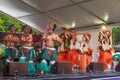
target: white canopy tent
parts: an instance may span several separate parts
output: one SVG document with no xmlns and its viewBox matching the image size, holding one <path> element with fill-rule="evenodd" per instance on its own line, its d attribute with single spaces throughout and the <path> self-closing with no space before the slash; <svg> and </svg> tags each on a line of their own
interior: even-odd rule
<svg viewBox="0 0 120 80">
<path fill-rule="evenodd" d="M 60 29 L 60 27 L 75 27 L 76 30 L 88 29 L 98 28 L 99 25 L 106 24 L 112 25 L 113 24 L 117 24 L 117 26 L 120 22 L 120 9 L 119 11 L 120 5 L 120 0 L 0 0 L 0 10 L 5 13 L 24 23 L 29 25 L 34 28 L 42 32 L 44 32 L 46 24 L 50 22 L 50 21 L 54 21 L 58 26 L 58 29 Z"/>
</svg>

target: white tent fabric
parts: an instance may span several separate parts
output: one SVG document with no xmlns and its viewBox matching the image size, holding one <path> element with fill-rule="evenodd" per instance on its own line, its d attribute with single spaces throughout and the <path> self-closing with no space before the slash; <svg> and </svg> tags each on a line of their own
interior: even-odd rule
<svg viewBox="0 0 120 80">
<path fill-rule="evenodd" d="M 120 0 L 0 0 L 0 10 L 5 13 L 11 16 L 24 23 L 29 25 L 34 28 L 42 32 L 44 32 L 46 24 L 50 22 L 50 21 L 54 21 L 58 26 L 59 28 L 57 29 L 60 29 L 60 27 L 74 27 L 75 25 L 75 29 L 83 29 L 87 28 L 91 29 L 93 28 L 97 28 L 97 25 L 105 24 L 114 25 L 112 24 L 117 24 L 117 26 L 120 22 L 120 9 L 119 11 L 120 5 Z"/>
</svg>

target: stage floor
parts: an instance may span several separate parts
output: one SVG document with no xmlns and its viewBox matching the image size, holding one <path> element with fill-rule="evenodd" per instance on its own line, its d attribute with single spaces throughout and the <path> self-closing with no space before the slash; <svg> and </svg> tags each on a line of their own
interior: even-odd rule
<svg viewBox="0 0 120 80">
<path fill-rule="evenodd" d="M 27 75 L 25 76 L 26 75 L 21 76 L 23 75 L 19 76 L 2 76 L 1 75 L 0 80 L 120 80 L 120 72 L 93 72 L 89 73 L 83 73 L 69 74 L 53 74 L 39 75 L 35 74 L 37 75 Z"/>
</svg>

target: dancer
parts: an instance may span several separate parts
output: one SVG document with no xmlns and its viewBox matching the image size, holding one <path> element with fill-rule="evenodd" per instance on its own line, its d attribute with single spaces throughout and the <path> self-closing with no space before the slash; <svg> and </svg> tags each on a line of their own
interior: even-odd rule
<svg viewBox="0 0 120 80">
<path fill-rule="evenodd" d="M 35 74 L 35 68 L 33 64 L 33 61 L 35 57 L 34 49 L 32 45 L 33 42 L 32 41 L 33 38 L 32 37 L 31 31 L 33 30 L 28 26 L 26 25 L 24 26 L 22 27 L 24 28 L 22 28 L 24 32 L 24 33 L 21 37 L 21 41 L 22 47 L 20 51 L 19 52 L 20 57 L 21 56 L 19 60 L 19 62 L 28 62 L 28 73 L 31 74 Z"/>
<path fill-rule="evenodd" d="M 79 65 L 82 71 L 82 72 L 86 72 L 86 68 L 88 64 L 89 65 L 92 59 L 92 53 L 93 49 L 89 47 L 89 43 L 91 38 L 91 34 L 87 32 L 83 33 L 82 41 L 79 43 L 81 44 L 80 49 L 80 64 Z"/>
<path fill-rule="evenodd" d="M 63 27 L 61 28 L 65 31 L 61 32 L 60 36 L 64 43 L 64 50 L 67 51 L 69 47 L 69 35 L 65 32 L 69 30 L 68 29 Z"/>
<path fill-rule="evenodd" d="M 16 35 L 17 30 L 18 30 L 16 26 L 12 25 L 11 25 L 9 29 L 10 29 L 11 33 L 4 37 L 3 40 L 4 42 L 5 40 L 6 49 L 5 47 L 5 52 L 3 56 L 5 59 L 6 57 L 6 63 L 4 64 L 6 64 L 11 61 L 13 61 L 16 57 L 17 59 L 18 50 L 14 47 L 17 47 L 14 45 L 20 42 L 20 41 L 18 37 Z"/>
<path fill-rule="evenodd" d="M 112 53 L 111 42 L 110 38 L 111 40 L 110 36 L 111 38 L 111 34 L 110 30 L 106 29 L 105 30 L 101 30 L 99 33 L 98 40 L 101 44 L 101 46 L 99 46 L 100 54 L 98 61 L 99 62 L 103 62 L 104 64 L 104 69 L 106 70 L 112 66 Z"/>
<path fill-rule="evenodd" d="M 68 61 L 68 57 L 69 43 L 69 35 L 65 32 L 69 30 L 68 29 L 64 27 L 62 27 L 63 31 L 64 32 L 61 32 L 59 36 L 60 36 L 60 37 L 64 43 L 64 51 L 58 51 L 58 56 L 57 61 L 59 62 L 64 61 Z"/>
<path fill-rule="evenodd" d="M 37 66 L 37 70 L 41 71 L 40 72 L 40 74 L 49 73 L 50 73 L 50 69 L 51 67 L 55 62 L 57 58 L 56 48 L 55 50 L 54 46 L 54 42 L 56 41 L 60 43 L 61 45 L 61 46 L 60 50 L 63 51 L 64 49 L 64 44 L 62 40 L 60 39 L 58 35 L 54 33 L 55 28 L 57 27 L 56 24 L 55 24 L 52 22 L 50 22 L 46 27 L 46 31 L 45 35 L 41 38 L 43 39 L 45 43 L 45 47 L 39 55 L 39 58 L 43 59 L 42 60 Z"/>
<path fill-rule="evenodd" d="M 70 50 L 76 50 L 76 45 L 77 39 L 77 35 L 75 30 L 71 29 L 70 32 L 70 45 L 69 46 Z"/>
<path fill-rule="evenodd" d="M 75 30 L 74 29 L 70 29 L 69 35 L 70 33 L 69 41 L 69 45 L 68 58 L 68 62 L 69 60 L 72 64 L 72 72 L 75 73 L 76 71 L 76 69 L 74 68 L 78 67 L 78 55 L 79 51 L 78 50 L 78 46 L 76 45 L 78 41 L 77 36 L 77 34 Z"/>
</svg>

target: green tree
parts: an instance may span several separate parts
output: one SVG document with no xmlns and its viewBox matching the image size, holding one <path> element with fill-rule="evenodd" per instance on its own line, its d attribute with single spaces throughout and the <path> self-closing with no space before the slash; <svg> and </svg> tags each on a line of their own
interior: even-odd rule
<svg viewBox="0 0 120 80">
<path fill-rule="evenodd" d="M 1 12 L 0 15 L 0 31 L 4 32 L 7 31 L 9 31 L 9 26 L 13 24 L 18 28 L 18 32 L 21 32 L 22 31 L 21 28 L 24 24 L 18 21 L 13 18 L 12 18 L 5 14 Z M 2 26 L 2 30 L 1 28 Z M 3 30 L 4 30 L 5 31 L 3 31 Z"/>
<path fill-rule="evenodd" d="M 22 33 L 22 26 L 24 25 L 26 25 L 17 20 L 9 16 L 2 12 L 0 12 L 0 32 L 8 32 L 9 30 L 9 26 L 13 24 L 18 28 L 18 32 L 21 33 Z M 32 29 L 32 34 L 36 34 L 34 33 L 39 34 L 40 34 L 40 32 L 34 29 Z"/>
<path fill-rule="evenodd" d="M 112 36 L 113 40 L 113 43 L 116 45 L 120 44 L 120 27 L 116 27 L 118 28 L 113 28 L 112 31 L 113 38 Z"/>
</svg>

